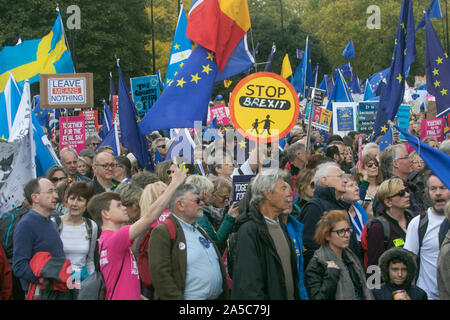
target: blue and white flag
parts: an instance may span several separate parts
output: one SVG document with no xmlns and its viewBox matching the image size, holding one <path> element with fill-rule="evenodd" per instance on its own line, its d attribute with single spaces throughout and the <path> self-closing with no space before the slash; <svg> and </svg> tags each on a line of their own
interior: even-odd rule
<svg viewBox="0 0 450 320">
<path fill-rule="evenodd" d="M 440 6 L 439 0 L 432 0 L 432 1 L 427 9 L 426 13 L 430 19 L 433 18 L 442 18 L 442 14 Z M 419 22 L 416 28 L 416 32 L 420 29 L 424 27 L 426 24 L 425 19 L 425 15 Z"/>
<path fill-rule="evenodd" d="M 102 140 L 96 149 L 97 149 L 104 146 L 108 146 L 112 147 L 115 156 L 119 156 L 120 154 L 120 147 L 118 134 L 117 125 L 117 121 L 115 121 L 111 129 Z"/>
<path fill-rule="evenodd" d="M 354 57 L 355 57 L 355 53 L 354 49 L 353 42 L 351 39 L 346 46 L 342 53 L 342 57 L 343 55 L 345 59 L 350 59 Z"/>
<path fill-rule="evenodd" d="M 166 88 L 180 70 L 186 61 L 189 57 L 192 51 L 192 45 L 191 40 L 187 38 L 186 34 L 187 24 L 187 19 L 186 15 L 184 11 L 183 5 L 181 2 L 177 25 L 173 41 L 168 65 L 166 72 L 166 76 L 164 84 L 164 88 Z"/>
<path fill-rule="evenodd" d="M 185 128 L 180 131 L 178 135 L 171 144 L 168 151 L 165 160 L 174 160 L 178 156 L 182 156 L 190 161 L 190 163 L 193 163 L 193 155 L 195 147 L 195 143 L 190 135 L 189 130 Z"/>
</svg>

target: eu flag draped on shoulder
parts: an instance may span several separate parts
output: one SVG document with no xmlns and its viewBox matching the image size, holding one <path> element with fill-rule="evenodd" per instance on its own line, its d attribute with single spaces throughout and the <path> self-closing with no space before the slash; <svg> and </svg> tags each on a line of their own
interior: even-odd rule
<svg viewBox="0 0 450 320">
<path fill-rule="evenodd" d="M 430 19 L 433 18 L 442 18 L 442 15 L 439 0 L 432 0 L 432 1 L 427 9 L 426 13 Z M 426 24 L 425 19 L 425 15 L 419 22 L 416 28 L 416 32 L 420 29 L 424 27 Z"/>
<path fill-rule="evenodd" d="M 301 100 L 307 97 L 309 88 L 312 86 L 312 74 L 311 59 L 311 55 L 309 43 L 309 39 L 307 36 L 306 41 L 305 50 L 301 61 L 296 70 L 293 81 L 293 85 L 296 90 L 300 100 Z"/>
<path fill-rule="evenodd" d="M 403 101 L 405 89 L 405 82 L 411 63 L 415 61 L 416 56 L 414 20 L 412 0 L 403 0 L 400 13 L 399 21 L 396 34 L 393 58 L 385 87 L 381 90 L 379 107 L 376 118 L 372 137 L 372 141 L 382 134 L 382 129 L 387 128 L 387 120 L 393 120 L 397 113 L 398 108 Z"/>
<path fill-rule="evenodd" d="M 119 104 L 118 108 L 122 145 L 126 148 L 136 157 L 139 167 L 143 169 L 146 168 L 152 171 L 154 170 L 150 155 L 148 151 L 148 144 L 145 136 L 141 134 L 138 128 L 136 110 L 129 94 L 129 91 L 127 87 L 119 64 L 119 60 L 117 60 L 117 64 L 119 76 L 119 85 L 118 92 Z"/>
<path fill-rule="evenodd" d="M 400 132 L 433 172 L 442 182 L 447 188 L 450 188 L 450 179 L 447 177 L 450 177 L 450 156 L 436 149 L 431 147 L 416 137 L 412 135 L 396 125 L 394 127 Z"/>
<path fill-rule="evenodd" d="M 441 117 L 450 112 L 450 64 L 447 53 L 445 52 L 437 35 L 427 14 L 425 14 L 426 25 L 425 42 L 425 68 L 426 74 L 427 92 L 435 96 L 436 104 L 436 117 Z"/>
<path fill-rule="evenodd" d="M 181 2 L 180 9 L 176 30 L 172 45 L 168 66 L 166 72 L 166 77 L 164 83 L 164 89 L 174 78 L 174 77 L 184 64 L 189 57 L 192 51 L 192 45 L 190 40 L 186 37 L 187 19 L 186 15 L 184 11 L 183 5 Z"/>
<path fill-rule="evenodd" d="M 63 26 L 60 14 L 58 9 L 58 16 L 51 31 L 41 39 L 26 40 L 21 43 L 14 46 L 5 46 L 0 52 L 0 92 L 4 90 L 10 71 L 12 74 L 18 83 L 29 78 L 30 84 L 39 81 L 39 73 L 49 74 L 60 73 L 73 73 L 74 69 L 72 59 L 66 46 Z"/>
<path fill-rule="evenodd" d="M 343 55 L 345 59 L 350 59 L 354 57 L 355 57 L 355 53 L 354 49 L 353 42 L 354 41 L 350 40 L 344 49 L 342 53 L 342 57 Z"/>
<path fill-rule="evenodd" d="M 235 68 L 236 61 L 233 57 L 235 54 L 239 56 L 243 55 L 254 61 L 247 47 L 245 40 L 245 34 L 250 27 L 250 18 L 247 1 L 237 0 L 210 0 L 206 1 L 198 0 L 193 2 L 188 16 L 187 35 L 193 41 L 197 42 L 197 45 L 181 69 L 163 92 L 160 97 L 139 123 L 139 127 L 143 135 L 155 130 L 175 128 L 194 128 L 194 121 L 201 121 L 205 124 L 207 116 L 208 106 L 214 83 L 221 80 L 218 76 L 222 70 L 223 80 L 237 73 L 231 74 L 226 70 L 238 70 L 239 73 L 249 69 L 250 65 L 245 65 L 242 70 Z M 217 66 L 216 61 L 220 63 L 221 69 Z"/>
</svg>

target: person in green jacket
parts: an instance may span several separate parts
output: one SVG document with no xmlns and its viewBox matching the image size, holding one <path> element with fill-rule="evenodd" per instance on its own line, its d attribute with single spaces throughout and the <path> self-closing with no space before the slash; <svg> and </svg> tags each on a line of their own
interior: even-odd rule
<svg viewBox="0 0 450 320">
<path fill-rule="evenodd" d="M 197 220 L 198 224 L 203 228 L 216 245 L 222 254 L 226 248 L 228 236 L 229 236 L 232 230 L 235 220 L 239 213 L 238 208 L 232 205 L 226 214 L 225 214 L 221 223 L 217 230 L 214 227 L 211 214 L 216 208 L 212 205 L 213 199 L 214 185 L 207 177 L 199 175 L 190 175 L 187 180 L 187 184 L 193 184 L 200 188 L 201 192 L 201 198 L 205 204 L 203 207 L 203 216 Z"/>
</svg>

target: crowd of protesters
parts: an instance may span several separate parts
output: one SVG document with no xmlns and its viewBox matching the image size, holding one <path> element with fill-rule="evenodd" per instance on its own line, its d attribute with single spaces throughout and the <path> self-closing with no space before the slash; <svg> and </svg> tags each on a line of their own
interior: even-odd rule
<svg viewBox="0 0 450 320">
<path fill-rule="evenodd" d="M 202 300 L 222 299 L 325 300 L 401 300 L 450 299 L 450 192 L 417 152 L 412 152 L 396 135 L 394 144 L 381 151 L 377 143 L 368 142 L 363 134 L 362 144 L 358 144 L 359 133 L 353 131 L 344 137 L 312 129 L 308 142 L 306 126 L 299 120 L 282 150 L 275 141 L 250 150 L 247 158 L 239 163 L 234 156 L 239 146 L 235 139 L 225 144 L 225 135 L 234 128 L 219 126 L 221 140 L 205 141 L 194 150 L 194 165 L 186 155 L 168 158 L 168 150 L 172 141 L 166 132 L 155 132 L 148 135 L 155 168 L 154 172 L 138 170 L 135 157 L 122 148 L 122 156 L 114 156 L 113 148 L 97 146 L 102 140 L 94 135 L 86 141 L 86 149 L 79 153 L 69 148 L 58 150 L 62 166 L 51 167 L 44 176 L 33 179 L 23 186 L 24 204 L 16 210 L 26 208 L 27 212 L 13 228 L 12 252 L 0 247 L 0 299 L 76 299 L 83 282 L 94 272 L 96 255 L 106 286 L 106 299 L 119 300 L 157 299 Z M 254 175 L 242 200 L 233 203 L 233 175 Z M 425 139 L 428 145 L 450 155 L 450 140 Z M 141 270 L 140 259 L 144 249 L 147 270 Z M 411 128 L 414 134 L 420 121 Z M 143 282 L 150 277 L 151 283 Z"/>
</svg>

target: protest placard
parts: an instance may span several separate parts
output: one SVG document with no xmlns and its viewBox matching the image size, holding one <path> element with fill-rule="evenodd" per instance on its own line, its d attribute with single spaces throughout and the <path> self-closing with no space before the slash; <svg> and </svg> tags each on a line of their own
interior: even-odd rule
<svg viewBox="0 0 450 320">
<path fill-rule="evenodd" d="M 364 102 L 359 102 L 358 107 L 358 131 L 363 134 L 370 134 L 373 130 L 376 117 L 376 113 L 378 109 L 379 103 L 378 101 L 362 101 Z"/>
<path fill-rule="evenodd" d="M 160 94 L 158 76 L 156 75 L 150 75 L 148 76 L 138 77 L 130 79 L 131 85 L 132 99 L 134 103 L 137 113 L 137 115 L 141 116 L 146 114 L 149 109 L 153 106 L 154 102 L 158 99 Z"/>
<path fill-rule="evenodd" d="M 220 123 L 223 125 L 227 125 L 231 123 L 228 118 L 227 115 L 224 103 L 220 105 L 218 105 L 209 107 L 211 122 L 214 117 L 215 117 L 218 123 Z"/>
<path fill-rule="evenodd" d="M 435 118 L 433 119 L 422 119 L 421 124 L 421 138 L 422 140 L 426 137 L 434 138 L 440 142 L 444 141 L 443 140 L 445 123 L 445 119 L 443 118 Z"/>
<path fill-rule="evenodd" d="M 341 136 L 342 137 L 346 136 L 350 131 L 356 131 L 356 123 L 357 103 L 351 102 L 334 102 L 333 105 L 333 133 Z"/>
<path fill-rule="evenodd" d="M 67 117 L 60 117 L 60 150 L 68 146 L 76 150 L 78 153 L 85 148 L 85 116 L 71 116 Z"/>
<path fill-rule="evenodd" d="M 85 118 L 85 133 L 86 137 L 93 135 L 97 135 L 98 133 L 98 110 L 84 110 L 86 111 L 82 111 L 82 114 Z"/>
<path fill-rule="evenodd" d="M 256 175 L 234 175 L 232 179 L 232 186 L 233 190 L 232 195 L 232 202 L 239 202 L 244 196 L 247 191 L 250 180 Z"/>
</svg>

